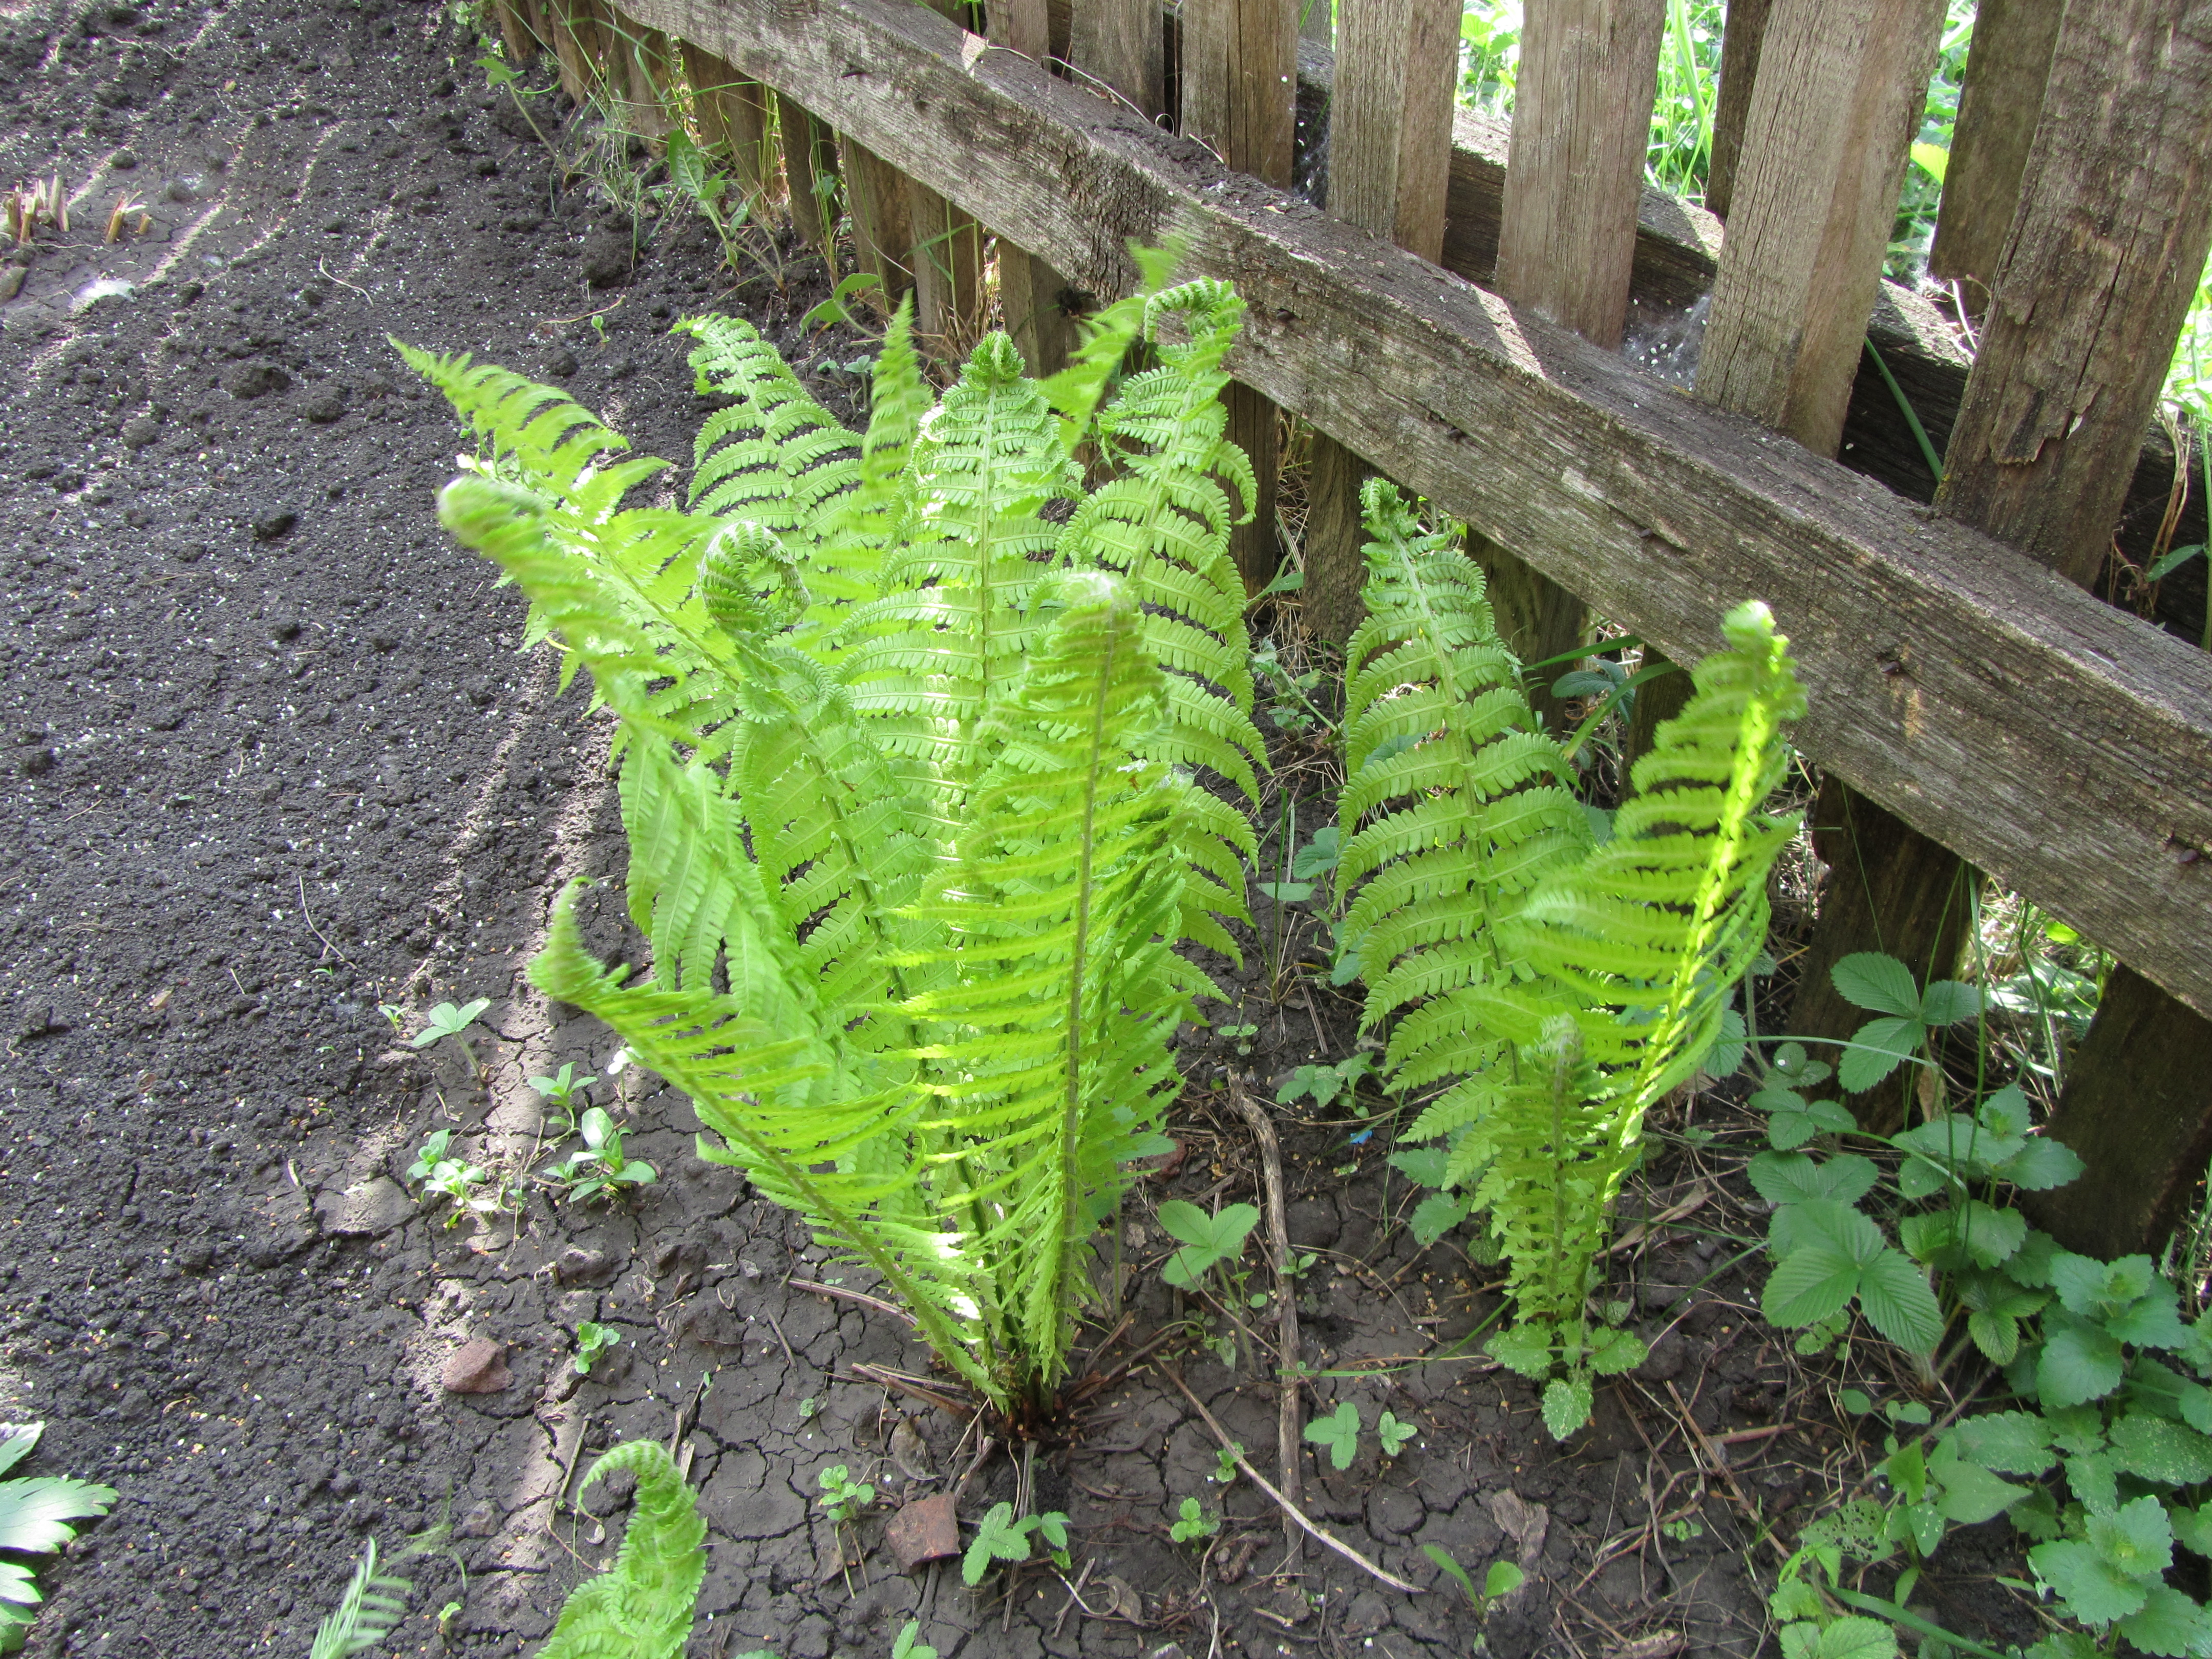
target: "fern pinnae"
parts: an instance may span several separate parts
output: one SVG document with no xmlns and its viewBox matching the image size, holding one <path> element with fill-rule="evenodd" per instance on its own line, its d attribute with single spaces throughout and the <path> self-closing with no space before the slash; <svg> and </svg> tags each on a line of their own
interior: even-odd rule
<svg viewBox="0 0 2212 1659">
<path fill-rule="evenodd" d="M 572 1590 L 538 1659 L 680 1659 L 694 1627 L 696 1600 L 706 1571 L 706 1520 L 697 1513 L 696 1498 L 671 1454 L 656 1441 L 637 1440 L 619 1443 L 599 1458 L 585 1475 L 580 1491 L 611 1472 L 628 1471 L 638 1479 L 632 1512 L 613 1565 Z"/>
</svg>

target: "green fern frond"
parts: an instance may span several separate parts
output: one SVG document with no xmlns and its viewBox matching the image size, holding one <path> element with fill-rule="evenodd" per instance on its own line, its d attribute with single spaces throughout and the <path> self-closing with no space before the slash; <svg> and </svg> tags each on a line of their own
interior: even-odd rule
<svg viewBox="0 0 2212 1659">
<path fill-rule="evenodd" d="M 1370 986 L 1364 1021 L 1371 1026 L 1412 1003 L 1424 1005 L 1393 1031 L 1388 1058 L 1408 1087 L 1471 1066 L 1464 1043 L 1480 1032 L 1482 1068 L 1498 1063 L 1502 1043 L 1534 1041 L 1552 1006 L 1505 945 L 1501 928 L 1546 874 L 1572 865 L 1589 847 L 1589 817 L 1556 778 L 1561 764 L 1557 745 L 1541 732 L 1520 688 L 1519 666 L 1498 637 L 1480 569 L 1459 551 L 1454 532 L 1425 533 L 1394 485 L 1377 478 L 1362 492 L 1370 533 L 1365 618 L 1347 647 L 1346 785 L 1340 800 L 1339 902 L 1352 898 L 1346 928 L 1361 934 Z"/>
<path fill-rule="evenodd" d="M 1602 1157 L 1607 1114 L 1598 1103 L 1602 1082 L 1584 1055 L 1581 1032 L 1573 1017 L 1561 1014 L 1547 1019 L 1538 1039 L 1521 1050 L 1518 1079 L 1493 1105 L 1483 1136 L 1486 1170 L 1474 1196 L 1493 1218 L 1492 1234 L 1506 1255 L 1516 1322 L 1578 1328 L 1591 1269 L 1607 1224 L 1609 1168 Z"/>
<path fill-rule="evenodd" d="M 572 1590 L 538 1659 L 680 1659 L 693 1629 L 696 1599 L 706 1572 L 706 1522 L 696 1511 L 696 1498 L 668 1451 L 656 1442 L 641 1439 L 617 1445 L 596 1462 L 581 1483 L 586 1488 L 606 1474 L 627 1469 L 638 1478 L 632 1515 L 613 1566 Z"/>
<path fill-rule="evenodd" d="M 1608 1021 L 1583 1024 L 1591 1060 L 1623 1079 L 1634 1115 L 1685 1079 L 1715 1042 L 1735 987 L 1763 945 L 1768 919 L 1765 877 L 1800 823 L 1800 814 L 1772 817 L 1761 810 L 1788 765 L 1784 725 L 1803 716 L 1804 698 L 1786 647 L 1765 605 L 1749 601 L 1723 619 L 1728 648 L 1706 658 L 1692 671 L 1696 693 L 1680 717 L 1661 726 L 1654 749 L 1634 767 L 1635 795 L 1616 814 L 1613 839 L 1535 890 L 1505 930 L 1511 945 L 1577 1000 L 1611 1012 Z"/>
<path fill-rule="evenodd" d="M 993 1267 L 985 1314 L 1000 1353 L 1018 1357 L 1011 1387 L 1035 1399 L 1058 1382 L 1082 1274 L 1079 1255 L 1101 1207 L 1121 1188 L 1123 1161 L 1180 1083 L 1166 1042 L 1188 1006 L 1168 964 L 1182 885 L 1171 835 L 1186 784 L 1136 759 L 1135 744 L 1161 718 L 1162 675 L 1145 648 L 1140 611 L 1126 585 L 1094 573 L 1059 578 L 1040 605 L 1054 611 L 1020 681 L 995 714 L 1004 741 L 973 793 L 957 863 L 932 881 L 917 912 L 945 928 L 955 983 L 905 1005 L 926 1041 L 915 1051 L 937 1105 L 924 1127 L 962 1136 L 961 1149 L 936 1161 L 949 1211 L 975 1217 L 974 1253 Z"/>
<path fill-rule="evenodd" d="M 1060 448 L 1072 457 L 1095 436 L 1097 413 L 1131 347 L 1144 331 L 1150 298 L 1167 288 L 1181 256 L 1180 246 L 1150 250 L 1133 241 L 1127 246 L 1140 270 L 1138 290 L 1078 323 L 1079 338 L 1066 367 L 1042 384 L 1043 393 L 1057 417 Z"/>
<path fill-rule="evenodd" d="M 583 950 L 568 897 L 555 908 L 546 948 L 531 965 L 532 980 L 550 996 L 595 1015 L 621 1036 L 639 1063 L 686 1094 L 704 1127 L 697 1150 L 706 1160 L 738 1166 L 773 1200 L 808 1217 L 823 1242 L 869 1265 L 916 1318 L 933 1350 L 981 1389 L 995 1392 L 995 1380 L 975 1358 L 974 1267 L 957 1235 L 925 1219 L 919 1171 L 910 1158 L 884 1158 L 882 1149 L 915 1145 L 921 1106 L 908 1059 L 860 1053 L 836 1030 L 774 1030 L 749 1015 L 743 995 L 624 983 L 622 972 L 606 970 Z"/>
<path fill-rule="evenodd" d="M 346 1659 L 374 1650 L 406 1615 L 408 1601 L 414 1587 L 411 1580 L 377 1572 L 378 1548 L 373 1539 L 368 1541 L 337 1608 L 319 1625 L 310 1651 L 310 1659 Z"/>
<path fill-rule="evenodd" d="M 976 735 L 993 704 L 1018 675 L 1033 633 L 1029 612 L 1032 591 L 1047 572 L 1038 559 L 1052 550 L 1058 531 L 1040 515 L 1047 503 L 1067 496 L 1080 482 L 1055 441 L 1049 411 L 1036 383 L 1021 377 L 1021 360 L 1006 336 L 994 333 L 978 345 L 954 386 L 922 424 L 911 463 L 913 500 L 904 542 L 880 572 L 884 597 L 855 609 L 845 631 L 851 646 L 839 664 L 856 709 L 871 722 L 882 748 L 919 763 L 918 782 L 931 793 L 945 824 L 957 821 L 962 793 L 982 758 Z"/>
</svg>

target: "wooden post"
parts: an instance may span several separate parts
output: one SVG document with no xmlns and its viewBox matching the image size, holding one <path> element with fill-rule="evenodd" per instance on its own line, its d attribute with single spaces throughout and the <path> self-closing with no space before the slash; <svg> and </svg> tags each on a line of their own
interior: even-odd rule
<svg viewBox="0 0 2212 1659">
<path fill-rule="evenodd" d="M 2212 235 L 2212 5 L 2157 0 L 2069 5 L 2055 41 L 2039 127 L 2027 158 L 2019 207 L 1994 276 L 1982 346 L 1948 448 L 1939 508 L 2006 541 L 2087 588 L 2101 575 L 2115 519 Z M 2110 974 L 2093 1030 L 2075 1059 L 2049 1133 L 2081 1155 L 2088 1169 L 2073 1187 L 2023 1197 L 2033 1218 L 2071 1248 L 2106 1256 L 2160 1248 L 2179 1220 L 2212 1145 L 2212 1024 L 2122 965 Z"/>
<path fill-rule="evenodd" d="M 2038 125 L 2064 0 L 1981 0 L 1975 21 L 1930 258 L 1930 269 L 1941 277 L 1976 282 L 1985 292 L 1995 276 L 2021 196 L 2021 183 Z"/>
<path fill-rule="evenodd" d="M 1919 119 L 1945 15 L 1942 0 L 1775 0 L 1764 40 L 1742 145 L 1747 162 L 1737 179 L 1695 386 L 1699 398 L 1762 420 L 1826 457 L 1836 453 L 1893 224 L 1911 140 Z"/>
<path fill-rule="evenodd" d="M 538 56 L 538 44 L 516 0 L 495 0 L 495 11 L 506 55 L 516 68 L 526 67 Z"/>
<path fill-rule="evenodd" d="M 1059 299 L 1067 284 L 1056 270 L 1000 236 L 996 252 L 1000 310 L 1006 328 L 1032 374 L 1042 379 L 1065 368 L 1073 342 L 1073 328 Z M 1050 58 L 1050 18 L 1046 0 L 988 0 L 988 27 L 992 40 L 1043 65 Z"/>
<path fill-rule="evenodd" d="M 981 331 L 981 230 L 973 217 L 951 206 L 939 192 L 910 178 L 906 181 L 913 246 L 909 264 L 914 275 L 916 299 L 916 332 L 925 352 L 949 360 L 958 356 L 979 340 Z"/>
<path fill-rule="evenodd" d="M 1185 0 L 1182 15 L 1180 79 L 1182 131 L 1211 148 L 1231 168 L 1285 187 L 1291 182 L 1296 94 L 1296 0 Z M 1227 392 L 1228 435 L 1252 460 L 1258 485 L 1251 520 L 1231 532 L 1231 555 L 1249 592 L 1259 592 L 1275 576 L 1281 559 L 1276 529 L 1279 416 L 1275 405 L 1252 388 L 1233 380 Z"/>
<path fill-rule="evenodd" d="M 1942 0 L 1773 0 L 1748 100 L 1729 221 L 1695 388 L 1699 398 L 1765 421 L 1820 455 L 1835 454 L 1881 276 L 1912 135 L 1919 118 L 1943 19 Z M 1815 808 L 1815 839 L 1832 871 L 1789 1025 L 1793 1035 L 1845 1039 L 1866 1018 L 1835 992 L 1828 970 L 1844 954 L 1887 949 L 1920 972 L 1948 973 L 1965 938 L 1963 895 L 1947 902 L 1956 872 L 1936 871 L 1924 881 L 1882 878 L 1866 863 L 1913 832 L 1868 802 L 1846 800 L 1838 779 Z M 1689 686 L 1673 675 L 1646 688 L 1638 736 L 1678 708 Z M 1860 1112 L 1873 1126 L 1894 1126 L 1905 1105 L 1902 1080 L 1860 1101 Z"/>
<path fill-rule="evenodd" d="M 1164 82 L 1163 15 L 1159 0 L 1079 0 L 1073 11 L 1069 58 L 1082 75 L 1116 93 L 1147 119 L 1155 119 L 1164 109 Z"/>
<path fill-rule="evenodd" d="M 1525 12 L 1494 283 L 1500 294 L 1608 349 L 1618 347 L 1624 334 L 1658 56 L 1666 23 L 1666 0 L 1540 0 Z M 1484 568 L 1500 635 L 1524 662 L 1542 662 L 1577 646 L 1588 628 L 1586 606 L 1487 538 L 1473 536 L 1469 552 Z M 1534 712 L 1553 725 L 1561 714 L 1548 689 L 1558 668 L 1541 671 L 1528 687 Z"/>
<path fill-rule="evenodd" d="M 551 46 L 555 51 L 562 88 L 579 107 L 590 99 L 599 81 L 605 47 L 601 34 L 599 10 L 593 0 L 547 0 L 552 27 Z"/>
<path fill-rule="evenodd" d="M 685 41 L 680 44 L 685 77 L 691 88 L 703 139 L 709 144 L 726 148 L 734 175 L 757 211 L 770 174 L 767 91 L 760 84 L 738 76 L 732 67 L 715 55 Z"/>
<path fill-rule="evenodd" d="M 1334 36 L 1333 0 L 1297 0 L 1298 12 L 1297 39 L 1324 48 L 1332 48 Z"/>
<path fill-rule="evenodd" d="M 1441 258 L 1450 158 L 1453 90 L 1458 71 L 1458 0 L 1349 0 L 1340 21 L 1330 114 L 1328 212 L 1432 262 Z M 1313 435 L 1304 551 L 1304 616 L 1318 638 L 1341 645 L 1358 623 L 1364 565 L 1358 496 L 1367 468 L 1337 441 L 1316 430 Z"/>
<path fill-rule="evenodd" d="M 915 242 L 905 177 L 848 135 L 840 134 L 839 145 L 853 228 L 856 264 L 879 279 L 872 301 L 886 317 L 915 283 L 909 258 Z"/>
<path fill-rule="evenodd" d="M 1729 213 L 1771 0 L 1728 0 L 1705 206 L 1723 220 Z"/>
<path fill-rule="evenodd" d="M 825 187 L 838 177 L 836 147 L 830 130 L 793 100 L 778 92 L 775 100 L 787 192 L 793 220 L 803 240 L 823 258 L 834 284 L 837 276 L 833 222 L 825 198 Z"/>
</svg>

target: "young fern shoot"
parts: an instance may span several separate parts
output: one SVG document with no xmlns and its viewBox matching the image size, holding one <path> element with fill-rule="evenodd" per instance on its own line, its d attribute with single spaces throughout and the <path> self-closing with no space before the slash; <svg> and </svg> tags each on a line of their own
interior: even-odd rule
<svg viewBox="0 0 2212 1659">
<path fill-rule="evenodd" d="M 1629 1332 L 1592 1325 L 1588 1307 L 1612 1204 L 1638 1154 L 1648 1109 L 1693 1072 L 1726 1034 L 1734 991 L 1765 939 L 1766 873 L 1796 823 L 1761 811 L 1787 761 L 1782 729 L 1803 707 L 1786 649 L 1763 605 L 1741 605 L 1723 624 L 1729 647 L 1695 669 L 1696 696 L 1634 769 L 1635 791 L 1601 843 L 1572 793 L 1566 756 L 1530 714 L 1516 664 L 1498 638 L 1479 572 L 1445 535 L 1425 533 L 1394 487 L 1377 480 L 1366 488 L 1369 617 L 1350 643 L 1340 890 L 1369 980 L 1365 1024 L 1395 1020 L 1386 1056 L 1399 1088 L 1445 1085 L 1411 1126 L 1411 1138 L 1445 1143 L 1444 1182 L 1470 1195 L 1507 1258 L 1517 1322 L 1490 1345 L 1495 1358 L 1530 1376 L 1547 1377 L 1547 1423 L 1562 1437 L 1589 1419 L 1593 1376 L 1638 1364 L 1643 1345 Z"/>
<path fill-rule="evenodd" d="M 532 600 L 533 628 L 558 642 L 617 716 L 630 915 L 653 944 L 652 975 L 638 981 L 589 957 L 565 899 L 533 975 L 547 993 L 605 1018 L 639 1060 L 692 1097 L 704 1158 L 732 1164 L 882 1278 L 945 1363 L 1011 1415 L 1042 1408 L 1061 1380 L 1093 1239 L 1179 1084 L 1167 1039 L 1212 985 L 1174 946 L 1190 939 L 1234 953 L 1222 918 L 1243 916 L 1239 858 L 1255 848 L 1249 818 L 1194 783 L 1203 767 L 1250 799 L 1264 749 L 1252 724 L 1240 590 L 1226 549 L 1234 509 L 1222 478 L 1249 493 L 1250 465 L 1222 438 L 1221 363 L 1243 307 L 1220 283 L 1150 291 L 1109 308 L 1069 370 L 1040 386 L 1003 334 L 988 337 L 934 406 L 899 313 L 878 363 L 870 429 L 858 441 L 838 428 L 746 323 L 722 317 L 688 321 L 701 387 L 732 399 L 700 436 L 690 511 L 623 507 L 623 495 L 663 464 L 617 459 L 624 442 L 562 395 L 495 370 L 401 349 L 477 428 L 485 452 L 441 497 L 447 526 L 511 574 Z M 1158 356 L 1102 412 L 1108 379 L 1139 335 Z M 1086 495 L 1076 449 L 1095 443 L 1118 464 L 1112 480 Z"/>
</svg>

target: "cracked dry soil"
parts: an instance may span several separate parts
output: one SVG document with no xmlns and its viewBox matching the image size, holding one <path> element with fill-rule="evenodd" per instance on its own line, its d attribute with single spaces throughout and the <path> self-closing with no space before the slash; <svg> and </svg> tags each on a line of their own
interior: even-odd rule
<svg viewBox="0 0 2212 1659">
<path fill-rule="evenodd" d="M 855 1375 L 856 1364 L 927 1370 L 895 1318 L 787 1283 L 830 1275 L 796 1221 L 691 1155 L 688 1107 L 635 1076 L 596 1089 L 664 1178 L 626 1209 L 527 1203 L 493 1225 L 447 1227 L 398 1184 L 416 1146 L 442 1126 L 479 1161 L 527 1172 L 551 1159 L 532 1074 L 606 1071 L 608 1034 L 538 997 L 522 976 L 559 887 L 623 865 L 604 726 L 544 651 L 519 654 L 522 602 L 434 526 L 457 428 L 385 344 L 387 332 L 562 381 L 650 453 L 684 458 L 701 414 L 669 320 L 728 294 L 710 236 L 672 221 L 627 273 L 605 258 L 629 230 L 559 178 L 526 125 L 471 85 L 476 43 L 420 3 L 33 3 L 0 5 L 0 179 L 61 177 L 75 222 L 4 268 L 0 507 L 9 620 L 0 636 L 0 1018 L 6 1103 L 0 1417 L 50 1423 L 33 1468 L 112 1483 L 115 1513 L 43 1570 L 38 1655 L 302 1655 L 362 1545 L 449 1521 L 451 1548 L 422 1559 L 393 1653 L 531 1651 L 573 1583 L 611 1555 L 626 1492 L 574 1486 L 591 1454 L 626 1437 L 673 1439 L 701 1492 L 712 1551 L 694 1655 L 883 1653 L 908 1617 L 944 1655 L 1469 1652 L 1482 1627 L 1422 1548 L 1440 1545 L 1472 1572 L 1516 1558 L 1531 1582 L 1487 1621 L 1495 1653 L 1755 1650 L 1763 1630 L 1747 1529 L 1647 1402 L 1672 1385 L 1715 1432 L 1771 1420 L 1784 1365 L 1743 1313 L 1748 1293 L 1684 1231 L 1656 1232 L 1635 1259 L 1656 1349 L 1638 1389 L 1606 1391 L 1595 1427 L 1561 1449 L 1543 1437 L 1531 1392 L 1463 1341 L 1497 1307 L 1461 1249 L 1417 1249 L 1401 1222 L 1409 1194 L 1356 1123 L 1285 1121 L 1291 1238 L 1317 1260 L 1299 1286 L 1312 1416 L 1354 1400 L 1369 1434 L 1342 1475 L 1300 1452 L 1310 1512 L 1423 1595 L 1399 1595 L 1315 1547 L 1288 1561 L 1277 1512 L 1248 1480 L 1216 1486 L 1213 1442 L 1154 1365 L 1177 1350 L 1156 1202 L 1257 1196 L 1250 1138 L 1218 1091 L 1234 1066 L 1262 1097 L 1298 1061 L 1352 1051 L 1353 1006 L 1319 984 L 1267 1004 L 1256 949 L 1235 980 L 1259 1029 L 1246 1041 L 1188 1032 L 1176 1164 L 1133 1197 L 1123 1232 L 1133 1321 L 1097 1351 L 1105 1372 L 1146 1352 L 1034 1463 L 1034 1506 L 1070 1514 L 1075 1566 L 962 1585 L 952 1561 L 900 1573 L 883 1535 L 900 1504 L 951 1486 L 967 1522 L 1016 1488 L 1003 1451 L 973 1470 L 974 1425 Z M 1182 1373 L 1264 1472 L 1277 1468 L 1273 1360 L 1186 1345 Z M 454 1054 L 398 1047 L 379 1006 L 489 998 L 482 1088 Z M 796 322 L 826 283 L 787 253 L 788 289 L 757 276 L 736 298 L 802 368 L 823 362 Z M 840 1532 L 813 1500 L 833 1462 L 878 1486 L 876 1509 Z M 586 900 L 593 947 L 636 959 L 615 889 Z M 586 1381 L 569 1366 L 573 1328 L 588 1317 L 623 1335 Z M 1785 1508 L 1796 1493 L 1759 1462 L 1778 1437 L 1743 1441 L 1735 1478 Z M 1208 1547 L 1171 1543 L 1172 1510 L 1194 1495 L 1225 1522 Z M 451 1391 L 448 1361 L 475 1338 L 499 1351 L 482 1394 Z M 1386 1465 L 1371 1431 L 1386 1407 L 1420 1432 Z M 1653 1206 L 1692 1189 L 1687 1168 L 1656 1178 Z M 144 229 L 100 240 L 118 199 Z"/>
</svg>

